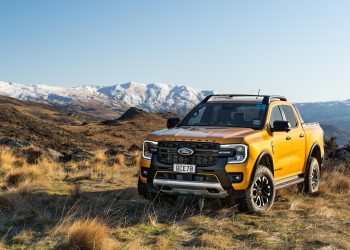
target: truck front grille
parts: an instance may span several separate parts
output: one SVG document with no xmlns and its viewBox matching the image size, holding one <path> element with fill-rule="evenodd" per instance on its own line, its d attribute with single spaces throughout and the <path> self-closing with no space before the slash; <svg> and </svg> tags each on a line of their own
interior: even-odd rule
<svg viewBox="0 0 350 250">
<path fill-rule="evenodd" d="M 200 166 L 211 166 L 216 164 L 219 158 L 218 152 L 220 148 L 220 145 L 216 143 L 196 142 L 190 142 L 168 141 L 160 141 L 158 143 L 157 158 L 160 163 L 164 164 L 171 165 L 175 163 L 184 164 L 194 164 Z M 178 154 L 178 150 L 183 147 L 190 148 L 194 150 L 194 154 L 190 156 L 183 156 Z"/>
</svg>

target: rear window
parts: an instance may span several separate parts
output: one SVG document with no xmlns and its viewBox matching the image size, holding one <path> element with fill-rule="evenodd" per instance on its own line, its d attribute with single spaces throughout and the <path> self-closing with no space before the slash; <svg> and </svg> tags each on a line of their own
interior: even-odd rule
<svg viewBox="0 0 350 250">
<path fill-rule="evenodd" d="M 286 120 L 289 122 L 292 128 L 297 127 L 298 123 L 297 118 L 296 120 L 295 114 L 291 106 L 283 105 L 279 107 L 283 108 L 282 109 L 285 115 Z"/>
</svg>

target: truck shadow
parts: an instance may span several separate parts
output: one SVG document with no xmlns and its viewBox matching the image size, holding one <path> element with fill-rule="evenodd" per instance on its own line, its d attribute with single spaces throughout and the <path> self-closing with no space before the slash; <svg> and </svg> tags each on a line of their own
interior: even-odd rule
<svg viewBox="0 0 350 250">
<path fill-rule="evenodd" d="M 2 240 L 9 241 L 15 236 L 24 231 L 29 229 L 35 232 L 40 232 L 47 231 L 54 228 L 59 224 L 65 221 L 70 222 L 76 219 L 98 218 L 112 228 L 120 226 L 127 227 L 134 226 L 138 224 L 149 223 L 152 219 L 160 223 L 172 223 L 183 220 L 195 215 L 201 214 L 209 216 L 216 216 L 224 208 L 233 209 L 217 200 L 209 200 L 203 201 L 195 197 L 180 198 L 175 201 L 171 201 L 161 198 L 153 201 L 149 201 L 138 196 L 137 189 L 132 187 L 122 189 L 103 191 L 98 191 L 84 192 L 65 195 L 50 194 L 45 192 L 23 193 L 4 193 L 0 198 L 0 234 L 5 235 Z"/>
</svg>

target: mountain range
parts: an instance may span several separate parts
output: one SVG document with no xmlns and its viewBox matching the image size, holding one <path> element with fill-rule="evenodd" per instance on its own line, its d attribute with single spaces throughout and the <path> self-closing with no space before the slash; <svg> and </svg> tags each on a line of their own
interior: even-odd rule
<svg viewBox="0 0 350 250">
<path fill-rule="evenodd" d="M 182 115 L 199 102 L 206 96 L 214 93 L 214 91 L 208 90 L 200 90 L 185 86 L 180 86 L 171 84 L 155 83 L 146 84 L 135 82 L 131 82 L 109 86 L 86 85 L 69 88 L 44 85 L 29 85 L 0 81 L 0 95 L 8 96 L 18 99 L 53 105 L 57 108 L 62 108 L 69 111 L 93 117 L 97 120 L 114 119 L 118 117 L 131 107 L 136 107 L 148 112 L 155 113 L 163 113 L 170 112 Z M 299 103 L 296 104 L 303 118 L 307 122 L 320 122 L 325 131 L 326 137 L 337 136 L 339 144 L 346 144 L 350 139 L 350 100 L 343 101 Z"/>
<path fill-rule="evenodd" d="M 206 96 L 213 93 L 213 91 L 202 91 L 186 86 L 180 86 L 169 84 L 163 84 L 157 83 L 145 84 L 134 82 L 130 82 L 123 84 L 118 84 L 111 86 L 105 86 L 87 85 L 70 88 L 58 87 L 43 85 L 26 85 L 15 83 L 0 81 L 0 95 L 8 96 L 18 99 L 38 102 L 66 108 L 70 110 L 87 114 L 92 114 L 102 119 L 115 118 L 131 107 L 136 107 L 146 111 L 155 113 L 164 112 L 171 112 L 183 114 Z"/>
</svg>

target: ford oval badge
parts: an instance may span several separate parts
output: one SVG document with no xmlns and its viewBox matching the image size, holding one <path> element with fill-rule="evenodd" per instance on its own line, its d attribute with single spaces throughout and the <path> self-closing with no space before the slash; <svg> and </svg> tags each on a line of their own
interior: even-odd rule
<svg viewBox="0 0 350 250">
<path fill-rule="evenodd" d="M 179 154 L 185 156 L 189 156 L 194 154 L 194 150 L 190 149 L 192 148 L 187 148 L 183 147 L 185 148 L 180 148 L 178 151 Z"/>
</svg>

